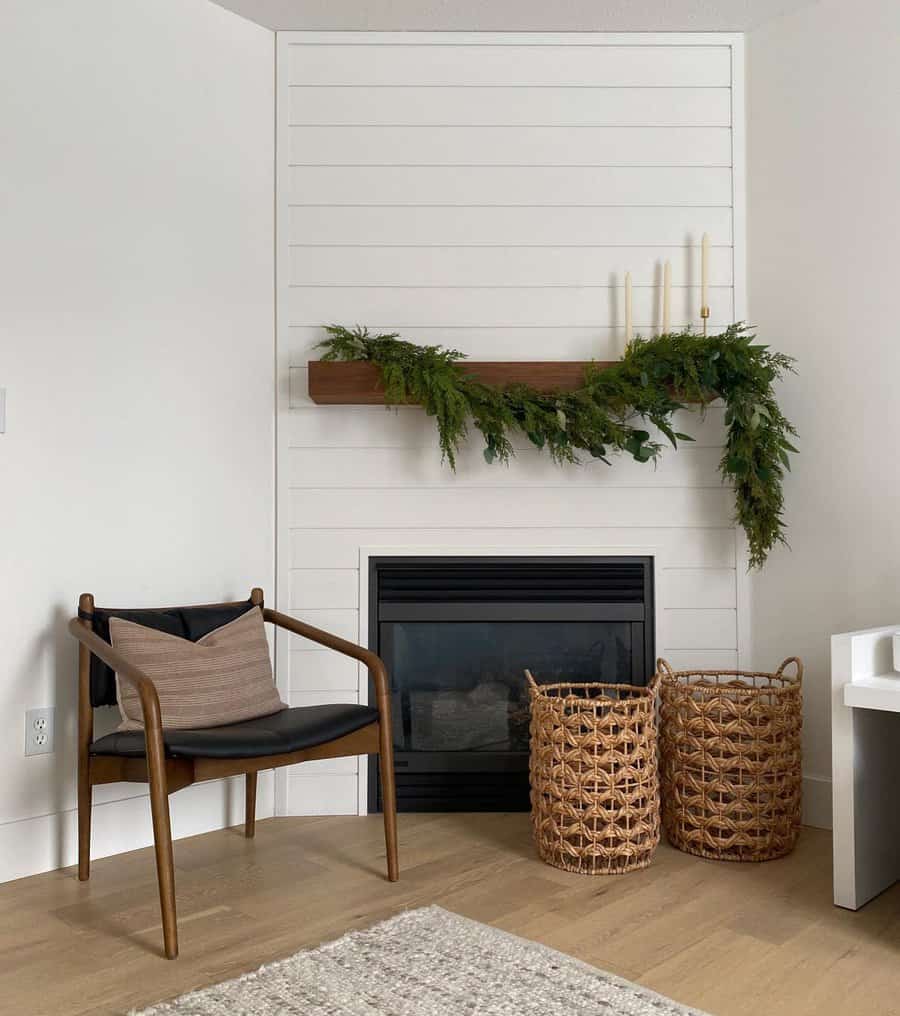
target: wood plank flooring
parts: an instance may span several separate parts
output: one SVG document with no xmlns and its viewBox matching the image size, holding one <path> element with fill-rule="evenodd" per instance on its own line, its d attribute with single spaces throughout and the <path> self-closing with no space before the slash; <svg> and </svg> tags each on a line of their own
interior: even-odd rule
<svg viewBox="0 0 900 1016">
<path fill-rule="evenodd" d="M 719 1016 L 900 1016 L 900 883 L 854 915 L 831 905 L 830 833 L 807 828 L 793 856 L 762 865 L 718 863 L 691 857 L 662 845 L 651 868 L 624 876 L 591 878 L 554 870 L 535 859 L 526 814 L 458 815 L 421 814 L 400 816 L 401 882 L 385 881 L 381 818 L 289 818 L 260 821 L 255 841 L 246 841 L 236 828 L 177 842 L 175 848 L 182 957 L 172 963 L 161 958 L 161 936 L 152 853 L 149 849 L 94 862 L 91 881 L 80 885 L 71 869 L 0 885 L 0 1011 L 25 1016 L 116 1014 L 236 975 L 408 908 L 432 903 L 549 945 Z"/>
</svg>

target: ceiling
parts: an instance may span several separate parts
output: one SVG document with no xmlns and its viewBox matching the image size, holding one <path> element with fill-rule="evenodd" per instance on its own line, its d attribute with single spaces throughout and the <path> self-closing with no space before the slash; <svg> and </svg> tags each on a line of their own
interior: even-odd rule
<svg viewBox="0 0 900 1016">
<path fill-rule="evenodd" d="M 810 5 L 818 0 L 553 0 L 359 0 L 212 0 L 219 5 L 270 29 L 437 31 L 747 31 L 768 20 Z"/>
</svg>

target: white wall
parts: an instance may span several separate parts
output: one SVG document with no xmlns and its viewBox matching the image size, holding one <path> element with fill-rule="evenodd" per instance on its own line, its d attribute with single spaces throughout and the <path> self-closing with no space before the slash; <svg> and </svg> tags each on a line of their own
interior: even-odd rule
<svg viewBox="0 0 900 1016">
<path fill-rule="evenodd" d="M 74 861 L 76 650 L 64 627 L 80 592 L 90 590 L 105 605 L 154 605 L 240 597 L 254 584 L 273 586 L 273 101 L 274 43 L 272 34 L 202 0 L 45 2 L 6 0 L 0 14 L 0 100 L 2 111 L 0 270 L 0 386 L 8 388 L 8 426 L 0 446 L 0 881 Z M 95 853 L 102 854 L 150 843 L 149 810 L 138 786 L 119 785 L 96 792 Z M 241 818 L 221 785 L 184 790 L 172 798 L 174 830 L 180 836 Z M 24 709 L 48 704 L 57 706 L 57 752 L 51 756 L 24 758 Z M 272 812 L 272 783 L 261 793 L 261 813 Z"/>
<path fill-rule="evenodd" d="M 756 663 L 765 667 L 794 652 L 806 661 L 805 763 L 808 775 L 820 777 L 820 809 L 831 814 L 826 777 L 830 772 L 828 640 L 829 633 L 900 622 L 900 485 L 896 448 L 900 427 L 900 342 L 897 337 L 900 131 L 897 102 L 900 91 L 900 7 L 895 0 L 862 0 L 852 6 L 827 0 L 756 30 L 748 38 L 749 282 L 751 316 L 767 342 L 797 357 L 799 373 L 782 387 L 783 406 L 800 430 L 800 452 L 786 486 L 790 550 L 779 550 L 752 584 Z"/>
<path fill-rule="evenodd" d="M 307 397 L 307 364 L 324 322 L 361 323 L 423 342 L 450 344 L 479 359 L 604 359 L 621 354 L 623 273 L 633 270 L 636 326 L 647 334 L 659 323 L 660 262 L 673 259 L 675 326 L 699 321 L 699 240 L 705 229 L 713 236 L 713 327 L 743 316 L 741 45 L 732 37 L 447 34 L 279 33 L 278 67 L 279 606 L 352 639 L 360 637 L 359 570 L 360 547 L 498 547 L 525 554 L 537 546 L 578 549 L 626 545 L 657 546 L 667 565 L 660 577 L 660 650 L 677 664 L 734 667 L 747 632 L 730 491 L 722 489 L 716 468 L 723 437 L 721 410 L 678 424 L 700 440 L 665 457 L 658 470 L 628 460 L 561 470 L 527 447 L 509 467 L 485 465 L 476 440 L 463 454 L 456 475 L 440 465 L 433 425 L 420 410 L 313 406 Z M 279 672 L 294 705 L 359 697 L 357 667 L 299 640 L 279 646 Z M 356 759 L 305 765 L 284 778 L 280 807 L 295 813 L 356 811 Z"/>
</svg>

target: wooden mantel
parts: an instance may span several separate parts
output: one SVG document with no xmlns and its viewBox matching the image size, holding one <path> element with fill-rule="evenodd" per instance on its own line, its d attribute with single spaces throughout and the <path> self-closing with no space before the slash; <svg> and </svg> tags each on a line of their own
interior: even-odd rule
<svg viewBox="0 0 900 1016">
<path fill-rule="evenodd" d="M 311 401 L 321 405 L 384 405 L 384 392 L 378 368 L 370 361 L 309 361 L 308 388 Z M 600 368 L 609 366 L 615 361 L 521 361 L 517 362 L 463 361 L 459 364 L 462 370 L 488 384 L 501 387 L 515 383 L 523 383 L 542 391 L 571 391 L 583 386 L 585 368 L 592 364 Z"/>
</svg>

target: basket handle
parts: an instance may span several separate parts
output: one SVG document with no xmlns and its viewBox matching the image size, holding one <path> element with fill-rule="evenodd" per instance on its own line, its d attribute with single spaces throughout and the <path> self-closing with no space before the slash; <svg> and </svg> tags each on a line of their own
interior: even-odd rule
<svg viewBox="0 0 900 1016">
<path fill-rule="evenodd" d="M 801 659 L 795 656 L 791 656 L 782 661 L 776 672 L 777 677 L 783 676 L 783 671 L 793 663 L 796 667 L 796 679 L 798 683 L 802 683 L 803 671 L 803 665 Z"/>
<path fill-rule="evenodd" d="M 539 690 L 539 686 L 535 680 L 530 670 L 526 668 L 524 672 L 530 690 L 533 694 Z"/>
<path fill-rule="evenodd" d="M 663 658 L 661 657 L 656 660 L 656 674 L 667 679 L 671 679 L 674 678 L 674 672 L 672 666 Z"/>
</svg>

